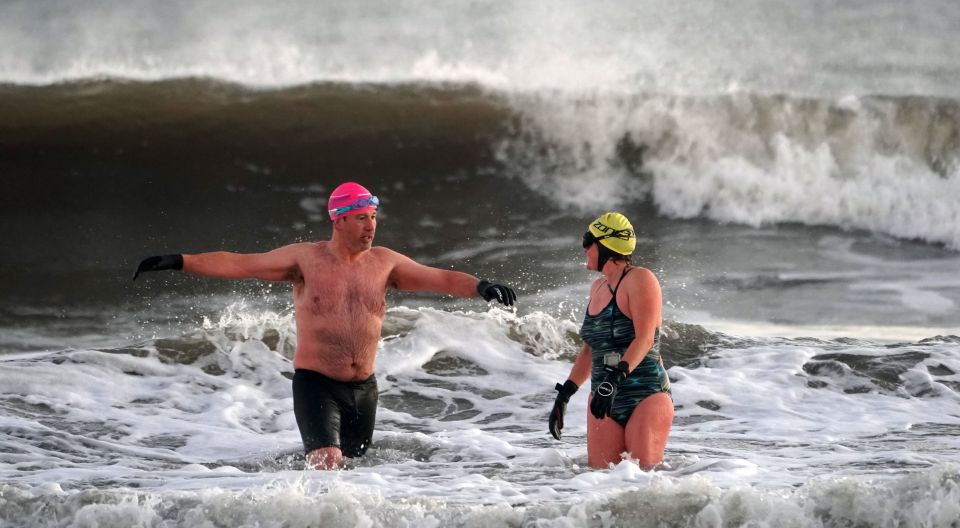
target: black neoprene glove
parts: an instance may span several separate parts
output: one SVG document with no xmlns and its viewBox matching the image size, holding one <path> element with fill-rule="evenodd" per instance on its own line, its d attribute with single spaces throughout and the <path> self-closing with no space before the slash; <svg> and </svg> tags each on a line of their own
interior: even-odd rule
<svg viewBox="0 0 960 528">
<path fill-rule="evenodd" d="M 549 431 L 555 439 L 561 440 L 561 432 L 564 425 L 564 418 L 566 406 L 571 396 L 576 393 L 579 387 L 572 381 L 568 379 L 563 385 L 557 383 L 555 388 L 558 392 L 554 405 L 549 418 Z"/>
<path fill-rule="evenodd" d="M 485 301 L 489 301 L 496 298 L 500 303 L 508 306 L 512 306 L 517 298 L 514 290 L 504 285 L 493 283 L 485 279 L 479 281 L 476 286 L 476 290 Z"/>
<path fill-rule="evenodd" d="M 183 270 L 183 258 L 181 254 L 171 254 L 173 255 L 153 256 L 149 257 L 141 261 L 133 276 L 133 281 L 143 272 L 169 270 Z"/>
<path fill-rule="evenodd" d="M 625 361 L 620 361 L 616 368 L 609 370 L 604 380 L 597 386 L 593 392 L 590 404 L 590 411 L 593 416 L 598 419 L 602 419 L 610 414 L 612 404 L 618 390 L 620 383 L 625 379 L 629 372 L 629 364 Z"/>
</svg>

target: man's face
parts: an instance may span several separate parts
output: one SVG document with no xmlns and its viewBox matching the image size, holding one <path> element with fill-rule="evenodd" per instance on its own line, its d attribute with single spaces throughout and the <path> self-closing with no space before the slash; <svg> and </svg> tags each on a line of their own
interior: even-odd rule
<svg viewBox="0 0 960 528">
<path fill-rule="evenodd" d="M 370 211 L 357 214 L 349 215 L 337 220 L 341 236 L 351 250 L 356 251 L 371 249 L 376 229 L 377 221 L 377 215 L 376 211 Z"/>
</svg>

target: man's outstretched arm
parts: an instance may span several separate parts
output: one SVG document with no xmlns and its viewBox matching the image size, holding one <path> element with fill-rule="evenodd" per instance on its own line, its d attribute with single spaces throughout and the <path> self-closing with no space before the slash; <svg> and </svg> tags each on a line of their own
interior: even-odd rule
<svg viewBox="0 0 960 528">
<path fill-rule="evenodd" d="M 480 280 L 474 276 L 463 272 L 440 269 L 420 264 L 401 254 L 393 252 L 396 262 L 391 277 L 391 284 L 398 289 L 408 291 L 430 291 L 464 297 L 472 297 L 479 296 L 488 301 L 496 299 L 500 303 L 508 306 L 513 305 L 516 299 L 516 295 L 512 288 L 485 280 Z"/>
<path fill-rule="evenodd" d="M 135 280 L 142 272 L 169 270 L 178 270 L 197 275 L 231 279 L 252 278 L 275 281 L 294 280 L 298 272 L 295 246 L 287 246 L 264 253 L 252 254 L 244 254 L 221 251 L 196 254 L 179 254 L 148 257 L 141 262 L 133 276 Z"/>
</svg>

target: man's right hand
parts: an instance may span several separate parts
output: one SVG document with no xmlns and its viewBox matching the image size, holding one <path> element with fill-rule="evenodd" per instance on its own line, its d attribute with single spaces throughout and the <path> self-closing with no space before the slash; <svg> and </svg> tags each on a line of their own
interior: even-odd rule
<svg viewBox="0 0 960 528">
<path fill-rule="evenodd" d="M 173 255 L 151 256 L 141 261 L 133 276 L 133 281 L 137 278 L 141 272 L 169 270 L 183 270 L 183 256 L 180 254 L 171 254 Z"/>
</svg>

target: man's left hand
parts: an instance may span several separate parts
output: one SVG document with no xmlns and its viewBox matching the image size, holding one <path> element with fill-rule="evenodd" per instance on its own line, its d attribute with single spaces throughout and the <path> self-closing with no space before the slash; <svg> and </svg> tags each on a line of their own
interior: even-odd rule
<svg viewBox="0 0 960 528">
<path fill-rule="evenodd" d="M 489 301 L 495 299 L 502 304 L 508 306 L 512 306 L 516 300 L 517 297 L 512 288 L 485 280 L 480 280 L 475 288 L 479 294 L 484 300 Z"/>
</svg>

